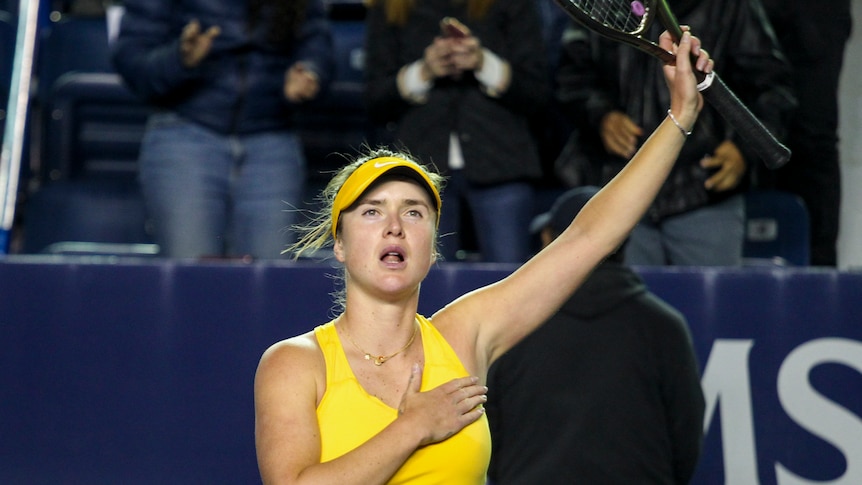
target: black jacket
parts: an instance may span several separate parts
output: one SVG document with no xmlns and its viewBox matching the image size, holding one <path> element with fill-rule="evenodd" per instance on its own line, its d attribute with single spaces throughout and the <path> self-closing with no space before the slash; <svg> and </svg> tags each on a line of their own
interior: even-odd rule
<svg viewBox="0 0 862 485">
<path fill-rule="evenodd" d="M 283 93 L 285 74 L 289 66 L 301 60 L 317 73 L 322 87 L 327 86 L 333 67 L 332 39 L 321 0 L 308 0 L 303 27 L 291 42 L 275 44 L 266 37 L 268 22 L 262 21 L 256 29 L 248 30 L 247 0 L 124 0 L 125 11 L 119 35 L 113 48 L 113 61 L 116 69 L 134 92 L 157 107 L 175 111 L 184 117 L 221 133 L 251 133 L 290 127 L 298 106 L 287 101 Z M 199 19 L 203 30 L 215 25 L 221 28 L 210 53 L 200 66 L 189 70 L 181 64 L 179 46 L 181 30 L 191 19 Z"/>
<path fill-rule="evenodd" d="M 465 161 L 465 174 L 470 181 L 479 184 L 493 184 L 539 177 L 541 173 L 537 147 L 528 125 L 528 118 L 548 103 L 551 95 L 538 10 L 532 0 L 496 0 L 482 20 L 470 20 L 466 13 L 466 2 L 455 3 L 450 0 L 418 0 L 405 28 L 386 24 L 381 1 L 367 13 L 366 100 L 373 121 L 382 124 L 394 124 L 394 140 L 426 163 L 433 163 L 444 172 L 448 169 L 449 133 L 458 133 Z M 436 81 L 425 104 L 410 104 L 400 96 L 395 78 L 402 67 L 423 58 L 424 50 L 440 32 L 439 23 L 444 16 L 454 16 L 467 25 L 484 46 L 512 65 L 512 80 L 510 88 L 498 98 L 489 97 L 480 90 L 478 81 L 471 75 L 458 80 Z"/>
<path fill-rule="evenodd" d="M 688 483 L 694 472 L 701 448 L 704 405 L 696 359 L 687 325 L 681 314 L 647 291 L 640 277 L 624 266 L 609 261 L 600 265 L 557 314 L 498 360 L 489 371 L 487 409 L 494 449 L 488 475 L 496 485 L 570 484 L 637 485 Z"/>
<path fill-rule="evenodd" d="M 563 54 L 558 75 L 558 99 L 581 133 L 581 148 L 594 166 L 587 184 L 604 184 L 621 169 L 626 160 L 606 154 L 599 137 L 598 131 L 601 118 L 613 109 L 624 112 L 643 128 L 646 135 L 652 132 L 665 117 L 670 101 L 659 61 L 631 47 L 584 33 L 583 28 L 574 26 L 564 35 Z M 690 26 L 715 61 L 715 69 L 724 81 L 779 140 L 785 135 L 789 119 L 796 104 L 791 78 L 791 68 L 776 40 L 759 0 L 712 0 L 695 2 L 688 1 L 669 2 L 681 24 Z M 648 213 L 654 221 L 717 202 L 746 189 L 745 181 L 734 192 L 712 192 L 705 189 L 702 184 L 711 174 L 699 166 L 700 159 L 712 153 L 721 142 L 730 138 L 741 149 L 750 170 L 760 162 L 733 130 L 715 110 L 708 106 L 702 112 L 671 173 Z M 647 37 L 656 41 L 662 29 L 657 22 Z"/>
</svg>

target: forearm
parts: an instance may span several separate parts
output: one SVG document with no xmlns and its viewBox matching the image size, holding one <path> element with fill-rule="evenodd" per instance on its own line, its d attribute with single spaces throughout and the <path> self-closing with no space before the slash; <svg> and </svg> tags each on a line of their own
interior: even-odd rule
<svg viewBox="0 0 862 485">
<path fill-rule="evenodd" d="M 293 479 L 287 476 L 279 477 L 262 469 L 263 484 L 270 485 L 289 483 L 296 485 L 328 484 L 353 485 L 385 484 L 396 473 L 419 446 L 419 439 L 410 427 L 404 420 L 397 419 L 379 433 L 355 449 L 335 459 L 309 466 L 300 471 Z"/>
<path fill-rule="evenodd" d="M 579 216 L 576 220 L 578 225 L 584 233 L 588 234 L 591 240 L 608 252 L 617 248 L 643 216 L 653 201 L 675 163 L 680 150 L 686 138 L 667 116 L 660 125 L 623 169 L 588 205 L 589 210 L 582 211 L 583 216 Z M 677 116 L 679 121 L 690 126 L 694 123 L 693 118 Z"/>
</svg>

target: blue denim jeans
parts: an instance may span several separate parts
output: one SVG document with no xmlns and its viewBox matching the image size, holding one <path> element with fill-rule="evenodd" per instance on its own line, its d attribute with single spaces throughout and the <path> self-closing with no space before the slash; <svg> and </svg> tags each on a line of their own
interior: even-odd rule
<svg viewBox="0 0 862 485">
<path fill-rule="evenodd" d="M 440 251 L 444 261 L 456 261 L 456 252 L 463 246 L 459 234 L 466 203 L 470 211 L 482 262 L 522 263 L 528 259 L 531 253 L 529 226 L 534 210 L 533 188 L 529 183 L 516 182 L 490 186 L 474 186 L 468 182 L 460 171 L 453 171 L 448 180 L 443 196 L 443 206 L 440 224 Z"/>
<path fill-rule="evenodd" d="M 742 251 L 745 227 L 745 211 L 744 196 L 736 195 L 722 202 L 670 217 L 657 223 L 644 219 L 636 226 L 629 239 L 625 252 L 626 263 L 633 265 L 642 265 L 661 266 L 666 265 L 689 266 L 738 266 L 742 264 Z"/>
<path fill-rule="evenodd" d="M 140 179 L 149 214 L 155 225 L 155 234 L 162 256 L 176 258 L 194 258 L 204 256 L 249 256 L 266 259 L 281 258 L 280 252 L 293 240 L 291 228 L 301 201 L 306 180 L 306 164 L 299 139 L 293 132 L 283 131 L 244 135 L 221 135 L 171 113 L 159 113 L 151 117 L 143 140 L 139 159 Z"/>
</svg>

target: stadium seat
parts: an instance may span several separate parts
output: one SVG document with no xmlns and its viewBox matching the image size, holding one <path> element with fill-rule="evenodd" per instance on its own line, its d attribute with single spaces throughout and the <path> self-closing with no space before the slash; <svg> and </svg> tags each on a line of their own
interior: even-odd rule
<svg viewBox="0 0 862 485">
<path fill-rule="evenodd" d="M 64 180 L 51 183 L 39 189 L 28 200 L 24 222 L 24 241 L 22 251 L 29 254 L 45 253 L 52 254 L 105 254 L 139 256 L 152 256 L 158 252 L 147 226 L 144 203 L 135 179 L 101 178 L 84 178 L 77 180 Z"/>
<path fill-rule="evenodd" d="M 43 150 L 43 163 L 48 180 L 70 179 L 93 176 L 113 176 L 128 178 L 136 175 L 138 150 L 151 109 L 128 89 L 118 74 L 102 72 L 70 72 L 61 76 L 55 84 L 47 102 Z"/>
<path fill-rule="evenodd" d="M 806 206 L 800 197 L 787 192 L 771 190 L 755 190 L 746 194 L 746 232 L 743 250 L 744 263 L 748 265 L 782 265 L 807 266 L 810 261 L 809 216 Z"/>
<path fill-rule="evenodd" d="M 64 252 L 73 245 L 75 253 L 150 255 L 156 253 L 148 227 L 143 200 L 137 181 L 137 154 L 150 108 L 130 92 L 116 73 L 70 72 L 59 77 L 47 100 L 43 139 L 43 168 L 45 175 L 40 186 L 29 198 L 25 215 L 25 232 L 23 252 L 28 253 Z"/>
<path fill-rule="evenodd" d="M 0 12 L 7 13 L 13 13 L 17 12 L 18 2 L 14 0 L 0 0 Z"/>
<path fill-rule="evenodd" d="M 36 103 L 39 113 L 40 170 L 24 211 L 24 232 L 23 253 L 77 253 L 150 255 L 156 252 L 148 229 L 143 200 L 137 181 L 137 153 L 151 109 L 128 90 L 111 64 L 105 16 L 66 15 L 43 28 L 37 60 L 38 89 Z"/>
<path fill-rule="evenodd" d="M 104 17 L 82 16 L 64 16 L 59 20 L 48 25 L 42 31 L 36 69 L 39 81 L 38 97 L 41 102 L 46 101 L 59 78 L 68 72 L 114 72 L 111 64 L 106 21 Z"/>
</svg>

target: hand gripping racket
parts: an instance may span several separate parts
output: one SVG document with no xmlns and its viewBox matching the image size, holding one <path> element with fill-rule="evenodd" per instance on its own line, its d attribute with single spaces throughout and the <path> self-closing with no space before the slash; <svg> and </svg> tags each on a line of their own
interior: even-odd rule
<svg viewBox="0 0 862 485">
<path fill-rule="evenodd" d="M 682 35 L 682 30 L 665 0 L 555 0 L 570 16 L 587 28 L 610 39 L 628 44 L 667 63 L 673 64 L 676 58 L 674 54 L 663 49 L 642 35 L 648 31 L 656 14 L 662 25 L 671 35 L 675 42 L 679 42 Z M 707 101 L 734 127 L 749 146 L 762 160 L 769 169 L 778 169 L 790 159 L 791 151 L 776 139 L 723 82 L 714 71 L 709 76 L 695 70 L 700 90 Z"/>
</svg>

